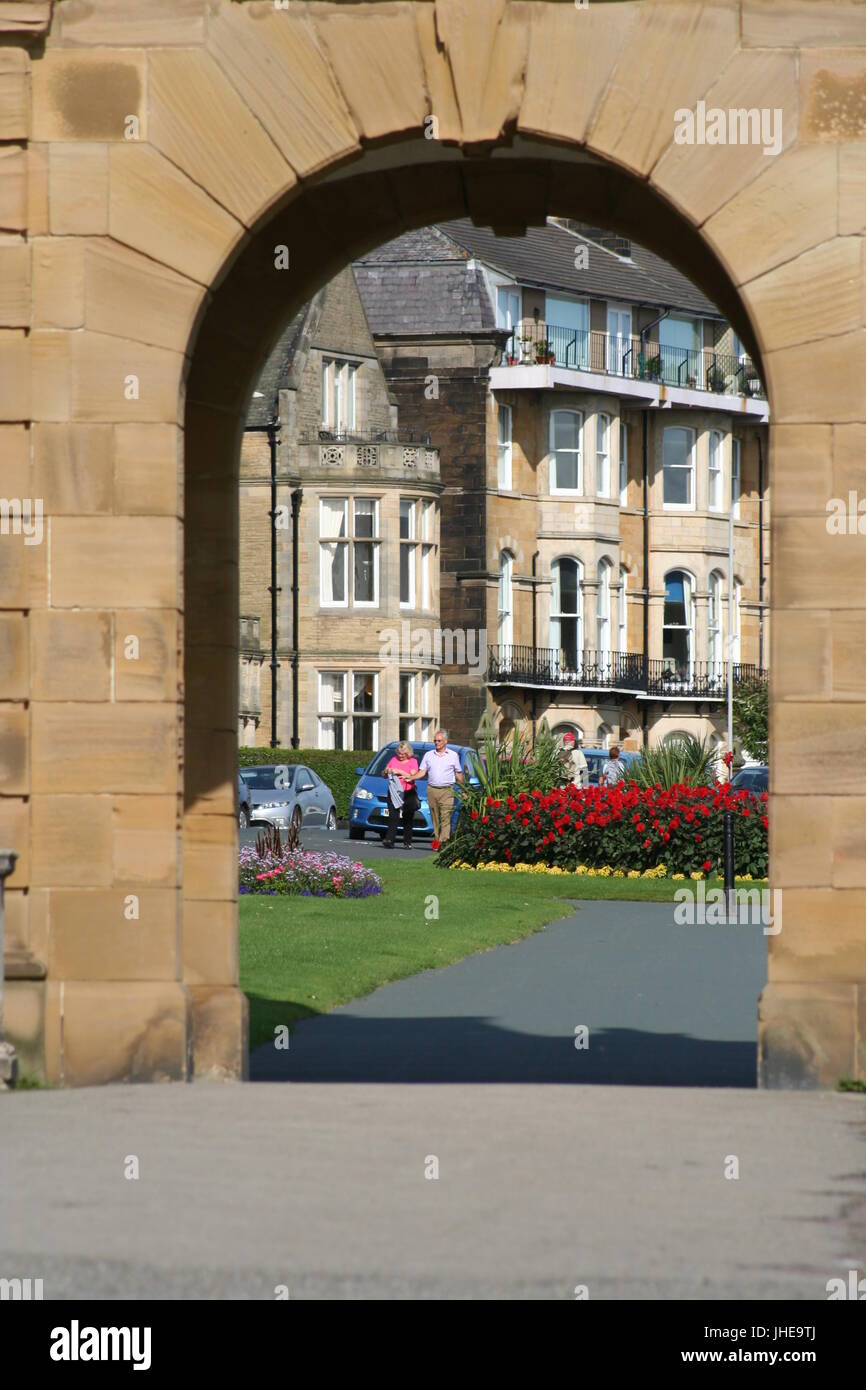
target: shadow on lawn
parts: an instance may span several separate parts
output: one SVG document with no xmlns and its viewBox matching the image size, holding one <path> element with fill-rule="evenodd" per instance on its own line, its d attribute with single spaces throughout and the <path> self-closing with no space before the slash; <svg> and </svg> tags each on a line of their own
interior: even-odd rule
<svg viewBox="0 0 866 1390">
<path fill-rule="evenodd" d="M 592 1030 L 588 1050 L 575 1049 L 573 1036 L 540 1036 L 503 1029 L 481 1017 L 421 1018 L 363 1018 L 338 1011 L 301 1022 L 292 1034 L 289 1050 L 278 1050 L 268 1043 L 250 1054 L 251 1080 L 362 1083 L 541 1083 L 716 1087 L 755 1087 L 757 1052 L 755 1041 L 704 1040 L 679 1033 L 662 1034 L 622 1028 Z M 258 1000 L 257 1005 L 272 1008 L 275 1022 L 288 1022 L 287 1010 L 303 1007 Z"/>
</svg>

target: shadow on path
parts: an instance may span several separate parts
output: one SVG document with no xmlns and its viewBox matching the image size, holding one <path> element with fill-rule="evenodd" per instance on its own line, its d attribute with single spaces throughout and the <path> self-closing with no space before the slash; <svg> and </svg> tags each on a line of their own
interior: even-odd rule
<svg viewBox="0 0 866 1390">
<path fill-rule="evenodd" d="M 298 1023 L 287 1050 L 261 1046 L 250 1057 L 251 1080 L 320 1082 L 517 1083 L 610 1084 L 663 1086 L 755 1087 L 757 1051 L 755 1042 L 699 1039 L 676 1033 L 660 1034 L 621 1028 L 590 1030 L 587 1049 L 576 1049 L 574 1036 L 538 1036 L 504 1029 L 483 1018 L 364 1018 L 337 1012 Z"/>
</svg>

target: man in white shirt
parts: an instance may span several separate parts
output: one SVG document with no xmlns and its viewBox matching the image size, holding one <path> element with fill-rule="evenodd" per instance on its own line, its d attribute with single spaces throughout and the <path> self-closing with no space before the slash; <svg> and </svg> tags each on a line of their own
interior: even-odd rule
<svg viewBox="0 0 866 1390">
<path fill-rule="evenodd" d="M 577 787 L 587 787 L 589 780 L 588 764 L 579 744 L 580 736 L 567 731 L 563 736 L 562 741 L 564 751 L 570 755 L 569 764 L 570 781 Z"/>
</svg>

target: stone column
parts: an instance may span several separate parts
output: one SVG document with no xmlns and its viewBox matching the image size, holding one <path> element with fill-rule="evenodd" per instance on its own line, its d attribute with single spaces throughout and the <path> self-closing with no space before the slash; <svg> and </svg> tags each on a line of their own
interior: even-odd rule
<svg viewBox="0 0 866 1390">
<path fill-rule="evenodd" d="M 18 856 L 15 851 L 0 849 L 0 1090 L 8 1089 L 15 1086 L 17 1078 L 17 1058 L 13 1045 L 4 1040 L 3 1034 L 4 956 L 4 881 L 14 870 Z"/>
</svg>

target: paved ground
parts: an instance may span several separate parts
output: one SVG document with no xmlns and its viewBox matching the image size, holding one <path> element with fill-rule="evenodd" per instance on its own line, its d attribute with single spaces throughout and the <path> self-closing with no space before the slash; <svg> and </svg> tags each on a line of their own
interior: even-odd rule
<svg viewBox="0 0 866 1390">
<path fill-rule="evenodd" d="M 538 1082 L 750 1087 L 756 1083 L 756 1004 L 766 976 L 766 939 L 759 926 L 679 926 L 674 920 L 674 904 L 586 902 L 570 917 L 524 940 L 385 987 L 326 1015 L 297 1024 L 288 1052 L 268 1045 L 252 1054 L 251 1074 L 255 1079 L 317 1081 Z M 575 1027 L 589 1028 L 587 1049 L 575 1049 Z M 435 921 L 418 929 L 435 932 Z"/>
<path fill-rule="evenodd" d="M 416 839 L 411 850 L 407 851 L 400 847 L 390 850 L 383 849 L 379 835 L 367 835 L 363 841 L 353 841 L 349 839 L 347 829 L 342 826 L 333 831 L 309 827 L 303 832 L 302 843 L 304 848 L 313 851 L 334 850 L 365 862 L 386 856 L 393 858 L 431 858 L 433 853 L 428 842 Z M 257 835 L 261 827 L 252 827 L 244 831 L 239 831 L 240 844 L 255 844 Z"/>
<path fill-rule="evenodd" d="M 43 1278 L 45 1298 L 273 1298 L 276 1285 L 287 1285 L 292 1298 L 446 1298 L 571 1299 L 581 1283 L 593 1299 L 826 1299 L 826 1280 L 866 1269 L 866 1102 L 863 1097 L 747 1090 L 754 1074 L 754 1010 L 763 970 L 764 937 L 754 928 L 674 928 L 670 906 L 586 904 L 577 915 L 528 940 L 385 989 L 336 1014 L 300 1026 L 279 1074 L 330 1077 L 328 1084 L 194 1085 L 0 1095 L 0 1277 Z M 369 1075 L 408 1078 L 464 1077 L 454 1084 L 370 1084 Z M 590 1025 L 590 1049 L 574 1049 L 573 1028 Z M 513 1085 L 533 1073 L 567 1084 Z M 123 1176 L 131 1155 L 139 1160 L 139 1179 Z M 739 1179 L 727 1178 L 734 1157 Z"/>
<path fill-rule="evenodd" d="M 585 1283 L 591 1299 L 825 1299 L 826 1280 L 866 1264 L 864 1099 L 834 1095 L 592 1086 L 200 1085 L 18 1094 L 0 1098 L 0 1277 L 43 1277 L 46 1298 L 272 1298 L 276 1284 L 288 1284 L 291 1298 L 572 1298 L 575 1285 Z M 139 1157 L 139 1181 L 122 1176 L 128 1155 Z M 724 1179 L 728 1155 L 739 1158 L 739 1180 Z M 424 1179 L 431 1155 L 439 1159 L 439 1180 Z"/>
</svg>

